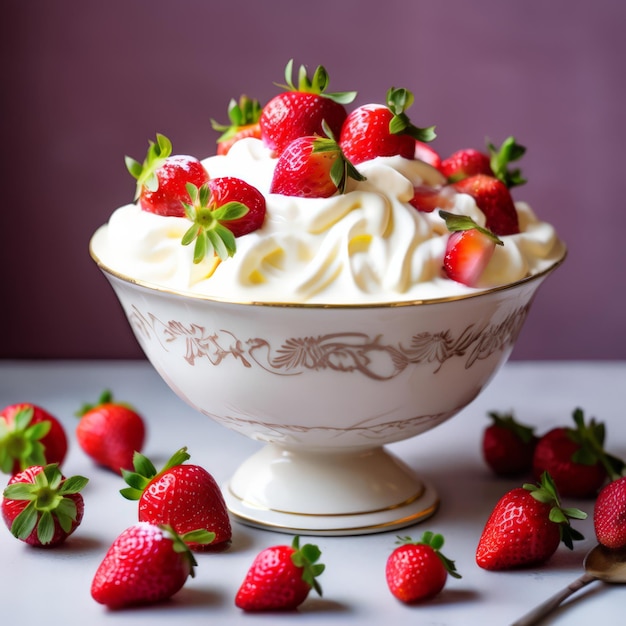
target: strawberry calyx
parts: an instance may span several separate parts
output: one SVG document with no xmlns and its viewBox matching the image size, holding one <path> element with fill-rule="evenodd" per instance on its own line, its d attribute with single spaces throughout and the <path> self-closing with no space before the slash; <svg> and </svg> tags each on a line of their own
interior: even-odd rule
<svg viewBox="0 0 626 626">
<path fill-rule="evenodd" d="M 573 549 L 573 541 L 578 540 L 583 540 L 584 536 L 570 525 L 570 519 L 574 519 L 583 520 L 587 518 L 587 514 L 579 509 L 571 507 L 562 507 L 556 485 L 548 472 L 544 471 L 541 476 L 539 482 L 534 484 L 528 483 L 523 484 L 523 488 L 529 491 L 532 497 L 541 503 L 550 505 L 549 517 L 550 521 L 559 525 L 561 540 L 569 549 Z"/>
<path fill-rule="evenodd" d="M 174 467 L 181 465 L 190 459 L 190 455 L 187 451 L 187 447 L 183 447 L 175 452 L 160 470 L 157 469 L 149 458 L 139 452 L 135 452 L 133 456 L 133 463 L 134 471 L 130 471 L 125 469 L 121 469 L 122 477 L 129 486 L 120 490 L 121 495 L 129 500 L 139 500 L 148 484 L 157 476 L 163 474 Z"/>
<path fill-rule="evenodd" d="M 216 537 L 215 533 L 204 529 L 198 529 L 187 532 L 181 535 L 169 524 L 158 524 L 165 537 L 172 541 L 172 547 L 175 552 L 182 555 L 189 562 L 190 570 L 190 577 L 195 577 L 195 568 L 198 564 L 188 544 L 191 543 L 206 545 L 212 543 Z"/>
<path fill-rule="evenodd" d="M 16 482 L 9 485 L 4 489 L 3 497 L 11 500 L 28 501 L 28 505 L 16 516 L 11 525 L 11 533 L 19 539 L 26 540 L 36 527 L 38 541 L 43 545 L 49 544 L 55 534 L 55 518 L 64 532 L 70 533 L 77 516 L 76 502 L 67 496 L 80 492 L 89 481 L 84 476 L 75 476 L 64 478 L 57 464 L 47 464 L 34 477 L 32 483 L 22 482 Z"/>
<path fill-rule="evenodd" d="M 293 59 L 290 59 L 285 68 L 285 84 L 277 84 L 277 86 L 287 90 L 320 95 L 340 104 L 350 104 L 355 98 L 358 92 L 352 91 L 329 93 L 324 93 L 329 83 L 329 77 L 325 68 L 320 64 L 316 69 L 310 79 L 305 65 L 301 65 L 298 72 L 298 80 L 296 85 L 292 80 L 293 72 Z"/>
<path fill-rule="evenodd" d="M 134 410 L 133 406 L 128 403 L 123 403 L 115 400 L 112 391 L 108 389 L 104 389 L 96 403 L 84 403 L 79 410 L 75 412 L 75 417 L 82 417 L 91 411 L 104 405 L 114 404 L 118 406 L 124 407 L 130 410 Z"/>
<path fill-rule="evenodd" d="M 156 138 L 156 142 L 149 141 L 149 147 L 143 164 L 128 156 L 125 156 L 125 163 L 129 172 L 137 181 L 136 191 L 134 199 L 137 200 L 141 193 L 143 187 L 152 192 L 158 190 L 159 182 L 156 172 L 165 162 L 172 152 L 172 145 L 170 140 L 164 135 L 157 133 Z"/>
<path fill-rule="evenodd" d="M 195 241 L 193 259 L 194 264 L 200 263 L 207 255 L 216 254 L 222 261 L 234 255 L 236 251 L 235 235 L 222 223 L 240 218 L 247 214 L 249 209 L 246 205 L 240 202 L 231 201 L 217 207 L 213 201 L 211 192 L 208 182 L 198 188 L 189 182 L 186 187 L 192 202 L 188 203 L 183 202 L 186 216 L 193 223 L 183 236 L 181 241 L 183 245 L 188 245 Z"/>
<path fill-rule="evenodd" d="M 435 126 L 423 128 L 419 128 L 412 124 L 409 118 L 405 112 L 414 102 L 414 96 L 409 90 L 402 88 L 397 88 L 391 87 L 386 94 L 386 103 L 393 116 L 389 123 L 389 132 L 392 134 L 406 134 L 419 141 L 426 143 L 433 141 L 436 137 Z"/>
<path fill-rule="evenodd" d="M 439 216 L 443 219 L 447 227 L 450 232 L 457 232 L 475 229 L 485 235 L 497 245 L 504 245 L 504 242 L 494 233 L 490 230 L 477 224 L 471 217 L 463 215 L 454 214 L 444 210 L 439 210 L 438 212 Z"/>
<path fill-rule="evenodd" d="M 10 426 L 4 419 L 0 419 L 0 470 L 4 473 L 11 473 L 16 460 L 19 461 L 21 469 L 34 465 L 45 465 L 46 461 L 45 454 L 45 446 L 40 442 L 50 431 L 52 424 L 49 420 L 44 420 L 31 424 L 34 414 L 34 408 L 30 406 L 24 406 L 17 411 Z"/>
<path fill-rule="evenodd" d="M 572 461 L 584 465 L 594 465 L 599 462 L 604 468 L 611 481 L 620 478 L 626 466 L 623 460 L 606 452 L 604 446 L 606 432 L 604 423 L 598 422 L 593 418 L 586 424 L 582 409 L 576 408 L 573 412 L 572 416 L 575 423 L 575 428 L 567 428 L 566 432 L 568 437 L 579 446 L 572 456 Z"/>
<path fill-rule="evenodd" d="M 257 99 L 250 98 L 245 95 L 241 95 L 239 101 L 231 99 L 228 106 L 228 115 L 230 124 L 221 124 L 212 119 L 211 124 L 213 129 L 222 133 L 218 138 L 217 143 L 232 139 L 242 127 L 249 126 L 258 123 L 262 112 L 262 107 Z"/>
<path fill-rule="evenodd" d="M 524 443 L 530 443 L 535 436 L 535 428 L 523 424 L 517 421 L 512 414 L 502 414 L 495 412 L 489 412 L 488 415 L 493 421 L 493 425 L 510 431 Z"/>
<path fill-rule="evenodd" d="M 526 148 L 516 143 L 515 138 L 510 135 L 502 144 L 499 149 L 491 141 L 486 141 L 490 159 L 490 165 L 495 177 L 502 181 L 508 188 L 525 184 L 528 181 L 522 177 L 520 168 L 509 171 L 508 167 L 511 162 L 519 160 L 526 153 Z"/>
<path fill-rule="evenodd" d="M 312 154 L 328 152 L 337 153 L 338 157 L 331 167 L 329 174 L 332 181 L 340 194 L 345 193 L 347 182 L 350 177 L 358 182 L 367 180 L 345 156 L 342 150 L 325 121 L 322 121 L 322 127 L 327 136 L 316 138 L 313 142 Z"/>
<path fill-rule="evenodd" d="M 291 555 L 291 560 L 296 567 L 302 568 L 302 580 L 306 583 L 322 597 L 322 589 L 317 578 L 325 569 L 325 565 L 317 562 L 321 556 L 321 552 L 317 545 L 311 544 L 306 544 L 300 547 L 300 539 L 297 534 L 293 540 L 291 546 L 294 551 Z"/>
<path fill-rule="evenodd" d="M 431 547 L 441 561 L 446 570 L 452 577 L 460 579 L 462 577 L 457 570 L 454 561 L 448 558 L 440 551 L 444 544 L 444 536 L 438 533 L 436 534 L 431 531 L 425 531 L 419 540 L 414 540 L 408 536 L 400 537 L 399 535 L 395 543 L 398 545 L 426 545 Z"/>
</svg>

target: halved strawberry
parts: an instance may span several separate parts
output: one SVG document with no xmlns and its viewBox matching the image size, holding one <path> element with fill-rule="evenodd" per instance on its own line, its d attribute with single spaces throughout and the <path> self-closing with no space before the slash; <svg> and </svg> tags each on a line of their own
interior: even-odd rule
<svg viewBox="0 0 626 626">
<path fill-rule="evenodd" d="M 239 178 L 231 177 L 219 177 L 208 181 L 198 189 L 188 184 L 188 192 L 191 199 L 190 203 L 183 203 L 185 214 L 193 223 L 182 238 L 183 245 L 188 245 L 195 241 L 194 254 L 194 263 L 199 263 L 205 256 L 215 254 L 223 261 L 236 252 L 235 238 L 249 233 L 261 227 L 265 218 L 266 210 L 265 198 L 255 187 Z"/>
<path fill-rule="evenodd" d="M 339 136 L 342 125 L 347 115 L 344 105 L 355 100 L 356 92 L 325 93 L 329 80 L 328 74 L 323 66 L 318 66 L 310 79 L 305 66 L 300 66 L 297 87 L 292 81 L 293 60 L 289 60 L 285 69 L 286 84 L 281 86 L 287 90 L 271 99 L 263 108 L 259 122 L 263 142 L 278 155 L 285 149 L 290 142 L 301 136 L 323 135 L 322 122 L 327 124 L 334 136 Z"/>
<path fill-rule="evenodd" d="M 392 88 L 387 91 L 386 104 L 370 104 L 359 107 L 351 112 L 346 119 L 341 130 L 339 143 L 345 155 L 354 165 L 381 156 L 392 156 L 399 155 L 408 159 L 415 159 L 416 141 L 429 142 L 435 138 L 434 126 L 426 128 L 418 128 L 411 123 L 405 112 L 413 103 L 414 97 L 410 91 L 402 88 Z"/>
<path fill-rule="evenodd" d="M 298 138 L 291 142 L 281 154 L 276 164 L 270 189 L 270 193 L 301 197 L 329 197 L 337 193 L 344 193 L 348 177 L 359 181 L 365 179 L 344 156 L 342 150 L 334 139 L 316 136 L 307 136 Z"/>
<path fill-rule="evenodd" d="M 414 188 L 414 197 L 408 202 L 419 211 L 429 213 L 436 209 L 450 209 L 454 207 L 454 197 L 456 193 L 452 187 L 445 185 L 443 186 L 433 187 L 426 185 L 421 185 Z"/>
<path fill-rule="evenodd" d="M 169 139 L 161 134 L 157 134 L 157 142 L 149 141 L 149 149 L 142 165 L 130 157 L 125 157 L 126 166 L 129 172 L 137 181 L 135 200 L 139 199 L 139 204 L 143 210 L 160 215 L 181 217 L 186 214 L 182 203 L 191 201 L 186 186 L 190 183 L 199 188 L 209 180 L 209 176 L 202 164 L 197 158 L 185 155 L 170 156 L 172 151 L 172 145 Z"/>
<path fill-rule="evenodd" d="M 239 140 L 248 137 L 261 138 L 260 119 L 262 108 L 258 100 L 242 95 L 238 102 L 234 99 L 230 100 L 228 108 L 228 115 L 230 124 L 221 124 L 211 119 L 212 128 L 222 133 L 217 140 L 217 155 L 226 155 L 234 143 Z"/>
<path fill-rule="evenodd" d="M 481 227 L 469 217 L 457 215 L 441 210 L 439 214 L 445 221 L 448 228 L 451 232 L 447 242 L 444 260 L 444 270 L 447 276 L 451 279 L 469 286 L 475 286 L 491 258 L 497 245 L 503 245 L 502 241 L 489 230 Z"/>
</svg>

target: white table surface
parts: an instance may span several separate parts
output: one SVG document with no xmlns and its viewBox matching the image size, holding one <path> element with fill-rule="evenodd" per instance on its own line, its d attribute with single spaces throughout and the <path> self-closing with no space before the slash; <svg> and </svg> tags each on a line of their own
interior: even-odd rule
<svg viewBox="0 0 626 626">
<path fill-rule="evenodd" d="M 570 422 L 573 409 L 578 406 L 606 423 L 608 450 L 626 458 L 626 412 L 624 405 L 626 362 L 509 362 L 477 400 L 460 414 L 426 434 L 390 446 L 405 462 L 434 483 L 442 499 L 441 507 L 433 518 L 399 532 L 416 538 L 426 529 L 445 534 L 444 552 L 455 561 L 463 579 L 449 579 L 441 595 L 426 604 L 407 607 L 392 597 L 385 584 L 385 561 L 394 547 L 397 532 L 349 537 L 315 537 L 310 539 L 320 546 L 327 569 L 320 579 L 325 596 L 311 595 L 296 613 L 280 614 L 245 614 L 234 606 L 234 596 L 254 556 L 266 546 L 291 542 L 292 536 L 256 529 L 234 522 L 232 548 L 221 554 L 199 554 L 196 574 L 169 603 L 112 613 L 92 600 L 89 589 L 93 575 L 108 546 L 122 530 L 136 522 L 136 505 L 118 495 L 123 479 L 92 464 L 75 443 L 73 413 L 84 402 L 95 401 L 104 388 L 112 389 L 117 399 L 132 402 L 148 421 L 149 430 L 145 453 L 159 465 L 177 448 L 187 445 L 193 462 L 204 466 L 220 483 L 226 480 L 237 466 L 260 445 L 197 414 L 174 395 L 145 361 L 0 361 L 0 406 L 29 401 L 52 411 L 67 427 L 71 446 L 64 468 L 65 475 L 81 474 L 91 478 L 84 494 L 86 510 L 82 525 L 62 547 L 48 550 L 33 549 L 12 537 L 5 527 L 0 528 L 0 605 L 4 618 L 20 618 L 20 624 L 72 624 L 78 619 L 89 626 L 139 624 L 203 624 L 352 624 L 417 623 L 425 625 L 507 625 L 529 609 L 579 576 L 584 553 L 594 544 L 591 501 L 566 501 L 587 511 L 591 518 L 575 526 L 587 537 L 570 552 L 563 545 L 545 566 L 521 571 L 495 573 L 482 570 L 474 562 L 476 544 L 490 510 L 502 494 L 522 481 L 499 479 L 490 474 L 481 457 L 480 443 L 489 410 L 514 411 L 518 419 L 537 426 L 539 432 Z M 598 623 L 619 624 L 626 605 L 626 587 L 595 582 L 571 598 L 546 624 L 572 625 Z"/>
</svg>

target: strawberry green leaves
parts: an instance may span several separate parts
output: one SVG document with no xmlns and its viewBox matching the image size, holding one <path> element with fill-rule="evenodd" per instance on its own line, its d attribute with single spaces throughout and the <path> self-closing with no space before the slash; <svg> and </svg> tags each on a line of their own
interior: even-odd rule
<svg viewBox="0 0 626 626">
<path fill-rule="evenodd" d="M 286 84 L 279 86 L 289 90 L 322 95 L 340 104 L 350 104 L 355 98 L 358 92 L 352 91 L 329 93 L 324 93 L 329 83 L 329 77 L 326 70 L 322 65 L 318 66 L 310 79 L 307 72 L 306 66 L 301 65 L 298 72 L 298 80 L 297 85 L 292 81 L 293 69 L 293 59 L 290 59 L 285 68 L 285 78 Z"/>
<path fill-rule="evenodd" d="M 436 138 L 435 127 L 418 128 L 411 123 L 405 111 L 413 104 L 414 100 L 413 93 L 403 88 L 395 88 L 393 87 L 388 90 L 386 98 L 387 105 L 393 114 L 393 116 L 389 123 L 389 131 L 393 134 L 406 134 L 415 139 L 426 143 L 432 141 Z"/>
<path fill-rule="evenodd" d="M 504 245 L 503 241 L 489 229 L 480 226 L 469 216 L 454 214 L 440 209 L 437 214 L 445 221 L 447 229 L 451 232 L 460 232 L 475 229 L 490 239 L 497 245 Z"/>
<path fill-rule="evenodd" d="M 159 183 L 156 172 L 158 168 L 162 166 L 167 158 L 172 154 L 172 145 L 170 140 L 164 135 L 157 133 L 156 138 L 156 142 L 150 141 L 148 152 L 142 164 L 127 155 L 125 158 L 125 163 L 129 172 L 137 181 L 135 200 L 141 195 L 142 186 L 151 191 L 156 191 L 158 187 Z"/>
<path fill-rule="evenodd" d="M 30 465 L 44 465 L 46 461 L 45 456 L 45 446 L 40 442 L 50 431 L 52 424 L 46 420 L 33 423 L 34 409 L 27 406 L 17 411 L 11 426 L 4 420 L 0 420 L 0 470 L 4 473 L 11 473 L 16 458 L 20 459 L 23 467 Z"/>
<path fill-rule="evenodd" d="M 228 202 L 222 206 L 216 208 L 211 201 L 211 191 L 208 183 L 198 189 L 193 184 L 188 184 L 187 189 L 192 201 L 191 203 L 184 203 L 186 217 L 193 223 L 183 236 L 182 245 L 190 245 L 195 240 L 193 260 L 195 264 L 199 263 L 208 255 L 216 254 L 222 261 L 235 254 L 236 248 L 235 236 L 223 223 L 241 218 L 248 213 L 248 207 L 240 202 Z"/>
</svg>

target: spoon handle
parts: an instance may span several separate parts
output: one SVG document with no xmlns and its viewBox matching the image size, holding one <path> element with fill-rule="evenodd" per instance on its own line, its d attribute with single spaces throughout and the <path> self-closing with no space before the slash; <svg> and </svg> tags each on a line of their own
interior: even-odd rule
<svg viewBox="0 0 626 626">
<path fill-rule="evenodd" d="M 531 626 L 538 623 L 544 617 L 559 607 L 562 602 L 571 595 L 581 589 L 581 588 L 597 579 L 594 575 L 586 573 L 533 609 L 521 618 L 513 623 L 511 626 Z"/>
</svg>

